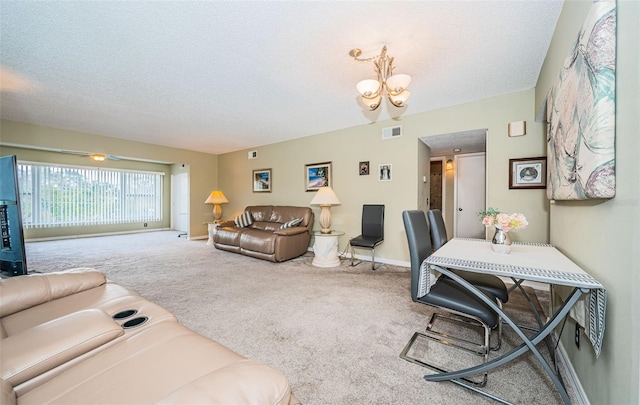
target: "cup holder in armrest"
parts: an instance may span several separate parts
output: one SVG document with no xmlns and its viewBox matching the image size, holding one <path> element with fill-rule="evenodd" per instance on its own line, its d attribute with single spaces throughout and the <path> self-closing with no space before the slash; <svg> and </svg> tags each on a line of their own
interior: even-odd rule
<svg viewBox="0 0 640 405">
<path fill-rule="evenodd" d="M 127 321 L 122 324 L 122 327 L 126 329 L 137 327 L 142 325 L 147 322 L 149 318 L 147 317 L 136 317 L 138 318 L 134 318 Z"/>
<path fill-rule="evenodd" d="M 134 309 L 128 309 L 130 310 L 125 310 L 117 313 L 111 317 L 115 320 L 119 320 L 127 318 L 137 314 L 138 311 Z"/>
</svg>

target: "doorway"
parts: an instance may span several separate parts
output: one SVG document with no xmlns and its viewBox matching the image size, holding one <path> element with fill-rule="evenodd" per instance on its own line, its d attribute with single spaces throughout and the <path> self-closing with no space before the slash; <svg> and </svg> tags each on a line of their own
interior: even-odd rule
<svg viewBox="0 0 640 405">
<path fill-rule="evenodd" d="M 440 204 L 448 235 L 451 237 L 456 235 L 457 209 L 455 192 L 456 188 L 455 180 L 456 174 L 456 166 L 453 160 L 456 156 L 486 152 L 486 144 L 487 128 L 419 137 L 418 154 L 418 209 L 426 211 L 432 208 L 431 200 L 435 199 L 433 208 Z M 441 172 L 442 186 L 441 193 L 437 193 L 437 187 L 434 186 L 434 197 L 431 197 L 431 180 L 439 181 L 437 175 L 432 178 L 431 171 L 437 171 Z M 431 168 L 431 162 L 441 161 L 443 166 Z M 473 208 L 467 212 L 473 213 L 473 220 L 477 219 Z M 483 207 L 477 211 L 483 211 L 487 200 L 482 200 Z M 481 184 L 486 184 L 484 177 Z M 447 170 L 448 162 L 452 163 Z M 441 194 L 441 201 L 437 198 Z M 484 238 L 484 234 L 480 237 Z"/>
<path fill-rule="evenodd" d="M 441 211 L 443 210 L 443 200 L 444 196 L 443 187 L 445 186 L 444 179 L 444 166 L 442 157 L 430 160 L 430 190 L 429 209 L 432 210 L 437 209 Z"/>
<path fill-rule="evenodd" d="M 190 202 L 189 195 L 189 165 L 173 165 L 171 179 L 171 227 L 173 230 L 180 231 L 180 236 L 184 235 L 188 235 L 189 229 L 189 206 Z"/>
</svg>

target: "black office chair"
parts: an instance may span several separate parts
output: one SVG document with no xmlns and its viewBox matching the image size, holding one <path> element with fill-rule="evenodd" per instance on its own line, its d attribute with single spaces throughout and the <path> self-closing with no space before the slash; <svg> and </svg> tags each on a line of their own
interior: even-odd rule
<svg viewBox="0 0 640 405">
<path fill-rule="evenodd" d="M 454 271 L 453 272 L 483 291 L 491 294 L 498 298 L 499 303 L 506 303 L 509 297 L 509 293 L 507 287 L 499 277 L 491 275 L 468 272 Z M 436 209 L 428 211 L 427 216 L 429 221 L 430 231 L 434 251 L 438 249 L 448 241 L 446 229 L 441 211 Z"/>
<path fill-rule="evenodd" d="M 413 301 L 437 307 L 476 322 L 484 328 L 484 337 L 483 342 L 476 353 L 483 356 L 483 362 L 487 361 L 490 345 L 491 330 L 499 325 L 499 316 L 477 297 L 457 284 L 453 280 L 440 277 L 426 293 L 425 277 L 429 271 L 428 266 L 422 266 L 423 261 L 432 253 L 430 235 L 424 211 L 414 210 L 402 212 L 409 247 L 411 263 L 411 295 Z M 446 371 L 437 366 L 413 358 L 407 355 L 411 345 L 415 342 L 416 338 L 422 335 L 433 340 L 432 337 L 416 332 L 404 349 L 400 356 L 406 360 L 442 372 Z M 455 341 L 463 341 L 467 343 L 475 343 L 438 333 L 430 329 L 432 321 L 426 331 L 431 335 L 438 336 L 438 342 L 469 351 L 465 346 L 458 345 Z M 467 381 L 480 386 L 485 386 L 488 374 L 484 373 L 482 382 Z M 492 300 L 496 299 L 491 294 L 485 293 Z"/>
<path fill-rule="evenodd" d="M 378 205 L 364 204 L 363 208 L 361 228 L 361 235 L 353 238 L 349 241 L 351 254 L 351 266 L 355 266 L 363 262 L 361 260 L 354 264 L 354 248 L 362 248 L 371 250 L 371 255 L 372 270 L 379 268 L 381 264 L 377 267 L 375 261 L 375 247 L 384 241 L 384 217 L 385 205 Z"/>
<path fill-rule="evenodd" d="M 496 302 L 500 307 L 509 300 L 509 290 L 500 278 L 492 275 L 452 270 L 452 272 L 469 282 L 482 291 L 491 294 L 497 298 Z M 434 251 L 443 246 L 448 240 L 446 229 L 443 218 L 442 213 L 439 209 L 427 211 L 432 242 Z M 497 345 L 491 348 L 491 350 L 499 350 L 501 345 L 502 331 L 502 323 L 500 322 L 498 326 L 498 334 Z"/>
</svg>

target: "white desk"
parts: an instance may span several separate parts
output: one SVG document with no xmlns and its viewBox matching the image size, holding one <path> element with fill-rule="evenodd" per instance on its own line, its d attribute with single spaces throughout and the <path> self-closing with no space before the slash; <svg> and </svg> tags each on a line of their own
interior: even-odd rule
<svg viewBox="0 0 640 405">
<path fill-rule="evenodd" d="M 423 264 L 423 269 L 429 268 L 448 276 L 481 299 L 497 313 L 520 337 L 524 343 L 505 354 L 482 365 L 458 371 L 428 375 L 423 378 L 428 381 L 450 381 L 467 386 L 458 379 L 493 369 L 513 360 L 530 350 L 541 363 L 543 367 L 554 383 L 565 403 L 569 404 L 570 400 L 561 379 L 551 368 L 535 346 L 547 337 L 559 325 L 582 294 L 589 294 L 589 316 L 588 335 L 598 357 L 600 352 L 605 326 L 606 291 L 600 283 L 551 245 L 541 244 L 513 243 L 510 254 L 500 254 L 492 251 L 489 241 L 477 239 L 465 239 L 455 238 L 448 242 L 426 259 Z M 510 277 L 516 280 L 529 280 L 551 284 L 573 287 L 573 291 L 564 303 L 530 339 L 501 308 L 472 285 L 449 270 L 454 269 Z M 428 289 L 430 279 L 429 271 L 425 271 L 426 285 Z"/>
</svg>

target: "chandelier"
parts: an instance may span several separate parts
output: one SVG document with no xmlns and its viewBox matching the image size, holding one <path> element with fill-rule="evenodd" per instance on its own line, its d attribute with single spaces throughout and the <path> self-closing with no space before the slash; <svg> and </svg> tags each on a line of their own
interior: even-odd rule
<svg viewBox="0 0 640 405">
<path fill-rule="evenodd" d="M 410 83 L 411 77 L 405 74 L 393 74 L 393 62 L 394 58 L 387 55 L 387 49 L 385 44 L 380 54 L 374 57 L 363 59 L 359 57 L 363 51 L 358 48 L 350 50 L 349 55 L 359 62 L 373 62 L 375 66 L 374 70 L 377 75 L 377 79 L 366 79 L 357 83 L 356 87 L 361 96 L 364 103 L 372 111 L 378 108 L 382 99 L 382 93 L 385 92 L 389 101 L 396 107 L 404 107 L 407 100 L 410 96 L 410 92 L 406 89 Z"/>
</svg>

